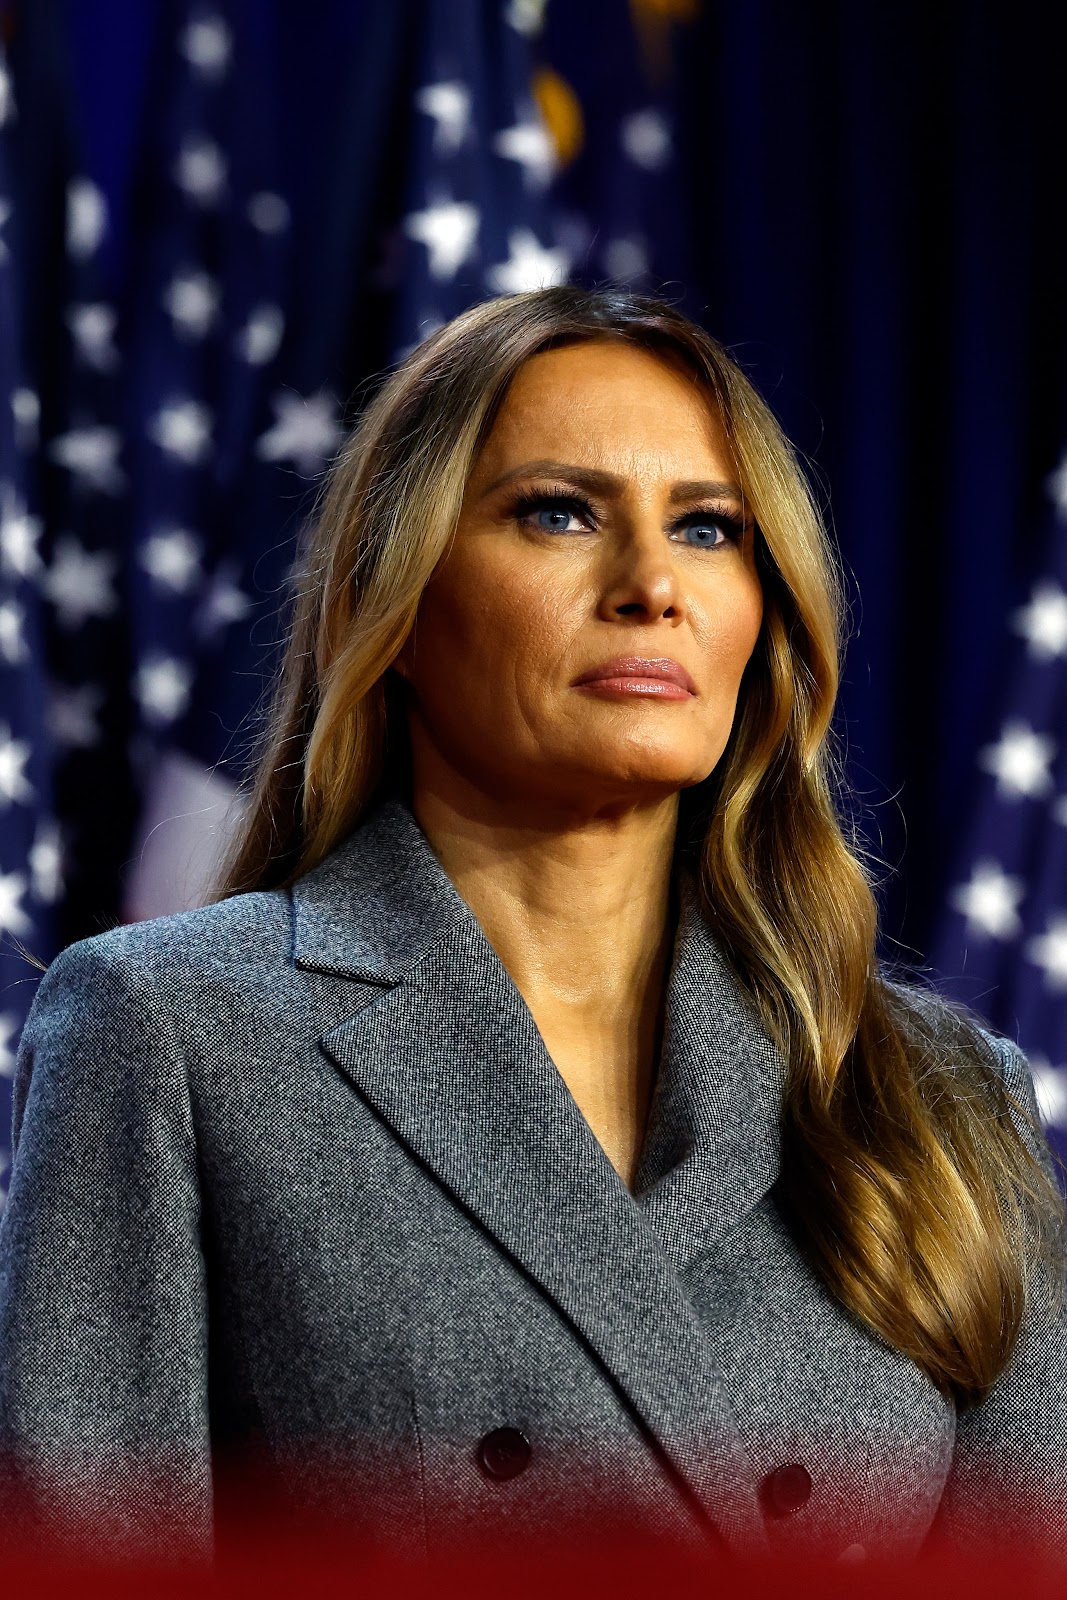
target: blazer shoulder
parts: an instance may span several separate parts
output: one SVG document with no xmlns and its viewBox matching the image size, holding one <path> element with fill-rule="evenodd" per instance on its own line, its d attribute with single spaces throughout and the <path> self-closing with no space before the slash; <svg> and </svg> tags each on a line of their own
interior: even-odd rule
<svg viewBox="0 0 1067 1600">
<path fill-rule="evenodd" d="M 882 973 L 882 983 L 894 1007 L 914 1029 L 917 1039 L 932 1046 L 940 1045 L 949 1050 L 976 1050 L 986 1062 L 1002 1076 L 1022 1070 L 1028 1072 L 1025 1056 L 1016 1043 L 995 1031 L 988 1022 L 961 1003 L 941 993 L 929 983 Z"/>
<path fill-rule="evenodd" d="M 189 1022 L 206 1007 L 217 1007 L 220 998 L 248 990 L 261 994 L 278 989 L 280 976 L 292 967 L 292 908 L 286 891 L 249 893 L 193 910 L 121 926 L 70 944 L 54 959 L 40 981 L 23 1037 L 33 1037 L 44 1017 L 58 1011 L 87 1018 L 135 1005 L 161 1017 L 166 1013 L 182 1033 L 181 1018 Z"/>
<path fill-rule="evenodd" d="M 1041 1085 L 1025 1053 L 1015 1041 L 1000 1033 L 967 1007 L 947 997 L 925 983 L 882 978 L 891 997 L 915 1025 L 920 1041 L 927 1051 L 943 1049 L 950 1061 L 954 1055 L 962 1067 L 965 1058 L 977 1056 L 994 1078 L 998 1090 L 1006 1091 L 1008 1111 L 1028 1146 L 1047 1169 L 1050 1157 L 1041 1110 Z"/>
<path fill-rule="evenodd" d="M 191 910 L 119 926 L 68 945 L 47 970 L 60 969 L 68 976 L 80 968 L 144 974 L 149 980 L 182 968 L 190 973 L 224 964 L 285 960 L 290 954 L 292 914 L 290 899 L 285 890 L 248 893 Z"/>
</svg>

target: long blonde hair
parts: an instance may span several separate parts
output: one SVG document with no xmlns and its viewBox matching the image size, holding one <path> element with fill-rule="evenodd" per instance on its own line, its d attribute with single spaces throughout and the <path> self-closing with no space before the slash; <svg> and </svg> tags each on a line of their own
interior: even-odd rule
<svg viewBox="0 0 1067 1600">
<path fill-rule="evenodd" d="M 685 364 L 701 384 L 724 430 L 756 525 L 765 619 L 744 679 L 730 742 L 712 777 L 683 794 L 679 826 L 695 845 L 704 915 L 789 1068 L 783 1116 L 779 1203 L 801 1250 L 834 1296 L 877 1335 L 914 1360 L 945 1394 L 967 1404 L 984 1396 L 1011 1354 L 1036 1264 L 1052 1268 L 1064 1221 L 1061 1197 L 1012 1121 L 1026 1110 L 1011 1099 L 980 1032 L 964 1015 L 921 1004 L 882 975 L 875 960 L 877 906 L 857 849 L 838 816 L 829 729 L 837 689 L 841 596 L 836 569 L 805 475 L 768 407 L 724 349 L 675 309 L 651 297 L 565 286 L 491 300 L 472 308 L 427 339 L 383 382 L 328 476 L 304 559 L 291 630 L 244 823 L 219 895 L 287 885 L 327 856 L 403 771 L 407 735 L 388 671 L 412 627 L 422 593 L 455 529 L 469 473 L 515 373 L 536 352 L 586 339 L 617 338 Z"/>
</svg>

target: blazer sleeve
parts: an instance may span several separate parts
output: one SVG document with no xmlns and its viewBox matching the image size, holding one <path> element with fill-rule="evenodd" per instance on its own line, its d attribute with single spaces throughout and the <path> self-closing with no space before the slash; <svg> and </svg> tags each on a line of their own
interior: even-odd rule
<svg viewBox="0 0 1067 1600">
<path fill-rule="evenodd" d="M 933 1533 L 955 1544 L 1031 1553 L 1067 1562 L 1067 1309 L 1067 1257 L 1061 1257 L 1053 1274 L 1035 1274 L 1015 1350 L 1004 1370 L 982 1403 L 959 1414 L 953 1462 Z M 995 1039 L 1006 1088 L 1025 1111 L 1016 1124 L 1049 1176 L 1057 1182 L 1057 1168 L 1041 1127 L 1031 1071 L 1023 1054 L 1010 1040 Z"/>
<path fill-rule="evenodd" d="M 207 1395 L 205 1268 L 200 1248 L 196 1151 L 186 1073 L 172 1023 L 178 997 L 139 970 L 127 929 L 70 946 L 51 966 L 40 985 L 20 1046 L 13 1085 L 13 1169 L 0 1231 L 0 1524 L 14 1543 L 116 1556 L 208 1559 L 212 1548 L 212 1506 Z"/>
</svg>

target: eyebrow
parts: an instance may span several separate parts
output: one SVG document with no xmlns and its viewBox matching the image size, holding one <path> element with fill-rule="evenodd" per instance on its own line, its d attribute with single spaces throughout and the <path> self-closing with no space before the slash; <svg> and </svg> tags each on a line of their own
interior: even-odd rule
<svg viewBox="0 0 1067 1600">
<path fill-rule="evenodd" d="M 590 493 L 607 495 L 618 494 L 625 487 L 625 479 L 604 470 L 583 467 L 548 459 L 542 459 L 523 464 L 503 474 L 492 482 L 483 492 L 482 499 L 510 482 L 524 477 L 549 476 L 565 479 Z M 743 500 L 742 490 L 736 482 L 729 480 L 684 480 L 673 484 L 669 498 L 672 503 L 702 498 Z"/>
</svg>

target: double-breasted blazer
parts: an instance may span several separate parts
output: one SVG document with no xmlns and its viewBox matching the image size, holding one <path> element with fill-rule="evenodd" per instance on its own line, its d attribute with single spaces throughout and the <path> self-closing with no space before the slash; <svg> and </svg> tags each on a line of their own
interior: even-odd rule
<svg viewBox="0 0 1067 1600">
<path fill-rule="evenodd" d="M 775 1202 L 785 1065 L 744 1000 L 701 916 L 691 880 L 683 873 L 658 1077 L 634 1191 L 619 1178 L 552 1062 L 529 1010 L 405 804 L 390 798 L 292 890 L 245 894 L 208 908 L 108 932 L 66 949 L 42 980 L 18 1057 L 14 1087 L 15 1160 L 0 1236 L 0 1480 L 9 1505 L 59 1539 L 82 1522 L 102 1549 L 211 1551 L 222 1498 L 247 1478 L 264 1504 L 431 1555 L 463 1537 L 495 1543 L 591 1529 L 600 1513 L 640 1532 L 741 1553 L 800 1546 L 859 1556 L 918 1551 L 931 1534 L 1019 1536 L 1058 1549 L 1067 1531 L 1067 1342 L 1063 1320 L 1035 1299 L 1011 1364 L 982 1405 L 959 1413 L 920 1369 L 843 1309 L 803 1259 Z M 1015 1046 L 990 1043 L 1012 1090 L 1033 1111 L 1030 1076 Z"/>
</svg>

